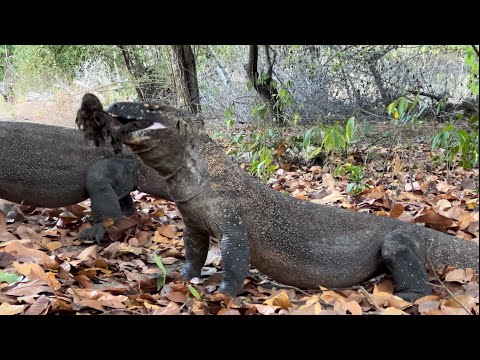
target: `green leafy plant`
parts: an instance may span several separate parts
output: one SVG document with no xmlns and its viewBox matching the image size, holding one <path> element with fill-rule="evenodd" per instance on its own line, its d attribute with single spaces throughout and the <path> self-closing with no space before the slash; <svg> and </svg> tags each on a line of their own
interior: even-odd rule
<svg viewBox="0 0 480 360">
<path fill-rule="evenodd" d="M 249 168 L 249 172 L 253 175 L 257 176 L 259 178 L 263 181 L 267 180 L 275 173 L 276 167 L 273 163 L 273 153 L 272 149 L 266 146 L 262 146 L 258 151 L 253 153 L 252 160 Z"/>
<path fill-rule="evenodd" d="M 366 185 L 364 182 L 367 177 L 364 171 L 363 167 L 350 164 L 351 163 L 346 163 L 335 168 L 333 175 L 336 176 L 343 176 L 348 175 L 348 180 L 350 181 L 346 189 L 346 192 L 351 195 L 355 195 L 359 193 L 365 189 Z"/>
<path fill-rule="evenodd" d="M 420 102 L 418 93 L 413 100 L 406 97 L 401 97 L 396 100 L 387 106 L 387 114 L 393 116 L 394 121 L 399 124 L 416 124 L 420 118 L 424 115 L 425 111 L 428 107 L 428 104 L 425 102 Z M 440 101 L 437 107 L 437 113 L 442 109 L 442 101 Z M 443 103 L 443 109 L 445 106 L 444 101 Z"/>
<path fill-rule="evenodd" d="M 159 256 L 154 252 L 153 253 L 153 257 L 156 264 L 160 269 L 162 271 L 162 275 L 157 278 L 157 291 L 159 291 L 165 284 L 166 279 L 167 271 Z"/>
<path fill-rule="evenodd" d="M 227 128 L 229 128 L 231 127 L 235 124 L 236 120 L 235 115 L 235 105 L 233 104 L 226 108 L 224 112 L 226 117 L 226 122 Z"/>
<path fill-rule="evenodd" d="M 314 158 L 322 152 L 325 152 L 327 156 L 336 155 L 345 155 L 349 146 L 357 141 L 357 132 L 356 128 L 355 117 L 351 117 L 347 122 L 345 126 L 339 124 L 326 126 L 320 125 L 307 130 L 304 137 L 303 145 L 307 152 L 307 158 Z"/>
<path fill-rule="evenodd" d="M 449 124 L 433 137 L 432 142 L 432 151 L 441 148 L 445 150 L 445 155 L 439 159 L 442 161 L 446 161 L 448 169 L 456 163 L 466 169 L 469 169 L 477 166 L 479 157 L 479 139 L 478 130 L 479 126 L 478 113 L 470 120 L 471 130 L 468 132 L 462 129 L 457 129 L 453 124 Z M 457 155 L 461 156 L 457 163 L 456 159 Z"/>
<path fill-rule="evenodd" d="M 465 58 L 464 63 L 470 71 L 469 86 L 470 91 L 474 95 L 478 95 L 479 91 L 479 58 L 470 44 L 466 48 Z"/>
</svg>

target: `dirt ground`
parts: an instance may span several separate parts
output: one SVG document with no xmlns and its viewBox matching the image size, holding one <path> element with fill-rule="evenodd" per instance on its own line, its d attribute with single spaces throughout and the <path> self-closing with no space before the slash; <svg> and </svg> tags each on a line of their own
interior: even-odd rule
<svg viewBox="0 0 480 360">
<path fill-rule="evenodd" d="M 60 92 L 55 95 L 54 100 L 46 100 L 38 99 L 32 100 L 24 99 L 20 99 L 13 104 L 7 103 L 2 99 L 0 99 L 0 120 L 10 120 L 27 121 L 37 123 L 62 126 L 71 128 L 75 128 L 75 121 L 76 113 L 80 104 L 82 95 L 72 95 Z"/>
</svg>

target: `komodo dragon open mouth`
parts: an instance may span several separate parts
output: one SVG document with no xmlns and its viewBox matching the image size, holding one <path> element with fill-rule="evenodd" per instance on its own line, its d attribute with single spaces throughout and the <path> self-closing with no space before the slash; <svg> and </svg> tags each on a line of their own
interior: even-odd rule
<svg viewBox="0 0 480 360">
<path fill-rule="evenodd" d="M 128 144 L 133 141 L 132 134 L 140 130 L 156 130 L 166 128 L 163 124 L 155 121 L 160 121 L 158 115 L 162 112 L 171 112 L 173 108 L 155 104 L 140 102 L 118 102 L 111 105 L 108 109 L 104 110 L 100 100 L 93 94 L 88 93 L 83 96 L 81 106 L 77 113 L 76 124 L 84 133 L 86 139 L 94 141 L 97 146 L 109 139 L 116 153 L 122 152 L 122 143 Z M 137 140 L 143 134 L 137 133 L 134 140 Z"/>
</svg>

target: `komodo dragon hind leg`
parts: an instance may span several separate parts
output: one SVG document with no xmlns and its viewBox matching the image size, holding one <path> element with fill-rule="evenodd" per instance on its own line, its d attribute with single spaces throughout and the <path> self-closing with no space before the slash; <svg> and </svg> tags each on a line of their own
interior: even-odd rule
<svg viewBox="0 0 480 360">
<path fill-rule="evenodd" d="M 386 238 L 382 246 L 381 253 L 386 266 L 393 276 L 395 284 L 395 295 L 396 295 L 408 301 L 413 302 L 423 296 L 431 294 L 432 288 L 429 283 L 424 261 L 426 251 L 424 242 L 419 239 L 417 235 L 412 232 L 406 232 L 398 229 L 391 232 Z"/>
</svg>

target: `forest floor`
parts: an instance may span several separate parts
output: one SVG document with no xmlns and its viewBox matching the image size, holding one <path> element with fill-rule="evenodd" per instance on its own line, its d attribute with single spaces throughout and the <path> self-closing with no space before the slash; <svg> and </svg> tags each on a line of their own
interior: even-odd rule
<svg viewBox="0 0 480 360">
<path fill-rule="evenodd" d="M 455 314 L 479 314 L 479 294 L 478 277 L 472 269 L 457 269 L 450 267 L 429 272 L 429 279 L 433 285 L 434 294 L 422 298 L 412 304 L 393 295 L 394 286 L 390 275 L 382 274 L 362 284 L 346 289 L 325 289 L 306 291 L 278 284 L 251 267 L 241 295 L 232 298 L 217 292 L 221 277 L 221 260 L 218 242 L 213 241 L 201 277 L 188 282 L 180 278 L 179 271 L 184 262 L 185 252 L 182 239 L 184 224 L 174 204 L 137 191 L 133 195 L 139 214 L 108 225 L 109 241 L 99 244 L 77 241 L 78 232 L 88 227 L 89 201 L 59 209 L 47 209 L 19 206 L 17 212 L 0 213 L 0 314 L 210 314 L 227 315 L 250 314 L 307 314 L 316 315 L 339 314 L 428 314 L 432 315 Z M 365 190 L 353 197 L 345 193 L 350 181 L 347 176 L 333 176 L 332 166 L 292 166 L 287 170 L 279 168 L 267 185 L 278 191 L 283 191 L 294 197 L 327 205 L 422 224 L 479 244 L 479 226 L 478 169 L 466 170 L 459 168 L 447 171 L 444 166 L 432 162 L 433 155 L 428 140 L 442 126 L 437 124 L 413 132 L 407 137 L 397 137 L 395 143 L 370 142 L 357 149 L 360 157 L 368 151 L 376 155 L 365 161 Z M 37 115 L 32 116 L 32 108 L 20 107 L 13 113 L 0 113 L 0 118 L 26 118 L 35 122 L 44 122 L 48 113 L 47 123 L 72 127 L 76 112 L 62 110 L 57 112 L 36 108 Z M 376 123 L 371 134 L 382 134 L 392 126 L 387 123 Z M 165 277 L 162 269 L 156 254 L 167 269 Z M 348 160 L 357 163 L 363 159 L 352 158 Z"/>
</svg>

